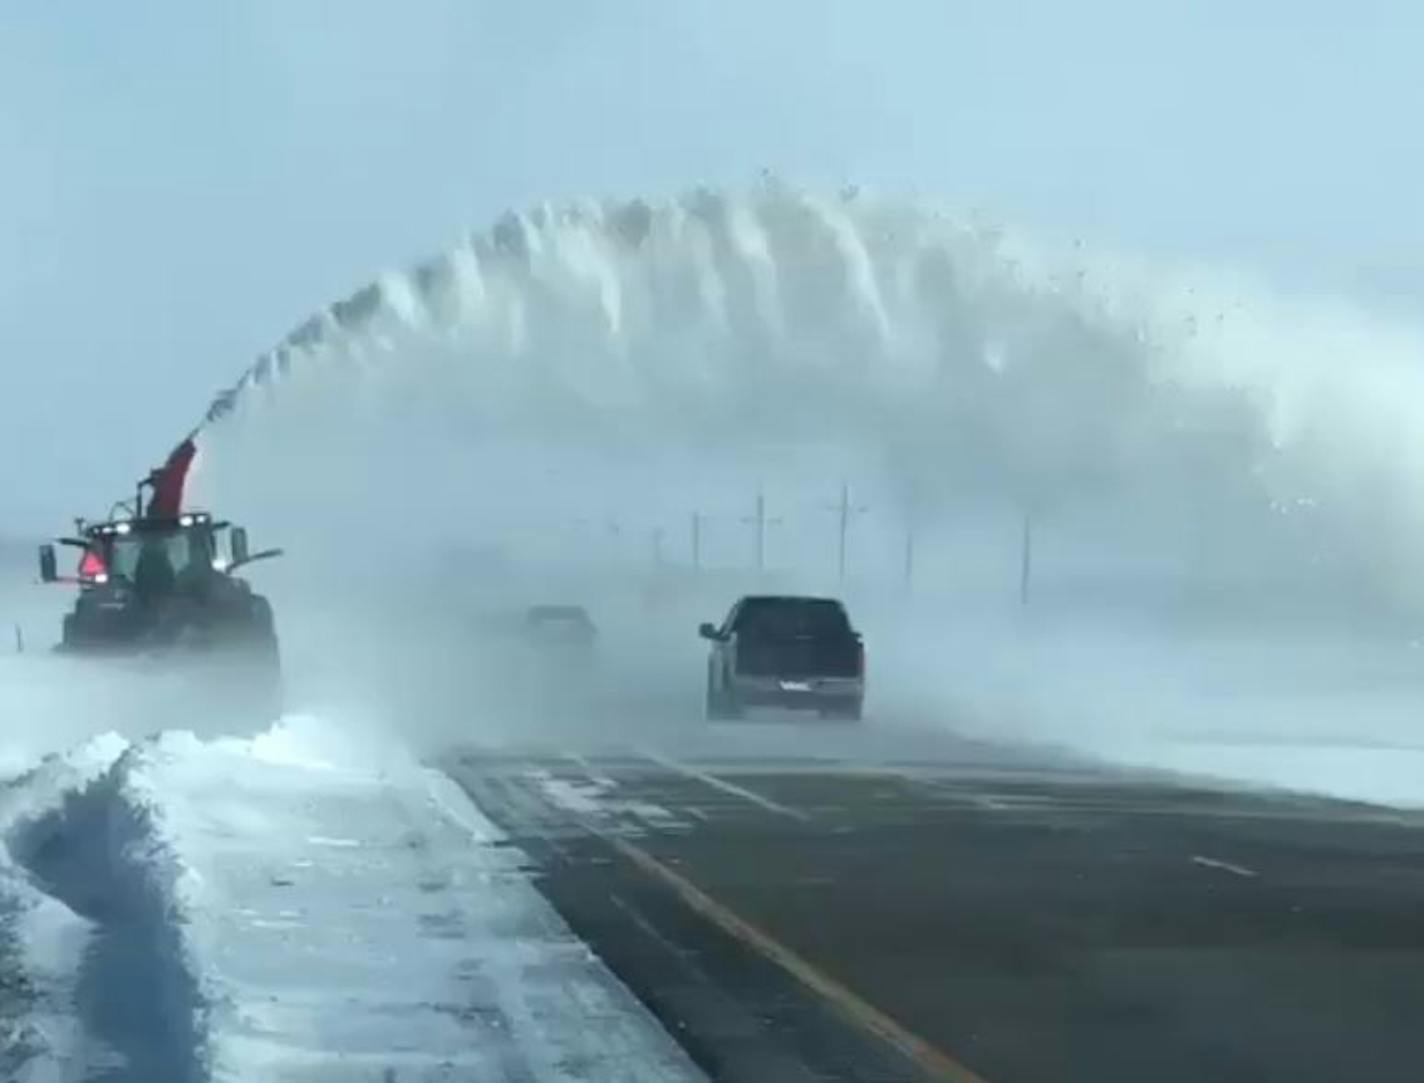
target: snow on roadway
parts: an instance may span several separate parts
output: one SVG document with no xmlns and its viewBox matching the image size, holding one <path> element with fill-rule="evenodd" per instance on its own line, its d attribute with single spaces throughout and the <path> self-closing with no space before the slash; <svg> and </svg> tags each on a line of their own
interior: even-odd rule
<svg viewBox="0 0 1424 1083">
<path fill-rule="evenodd" d="M 289 717 L 258 738 L 204 741 L 174 731 L 132 744 L 110 734 L 42 764 L 0 794 L 0 820 L 6 846 L 0 871 L 4 909 L 0 961 L 9 977 L 0 988 L 0 1071 L 18 1080 L 380 1080 L 468 1079 L 673 1081 L 700 1077 L 680 1049 L 562 921 L 530 882 L 520 855 L 449 779 L 382 750 L 353 760 L 348 740 L 312 718 Z"/>
</svg>

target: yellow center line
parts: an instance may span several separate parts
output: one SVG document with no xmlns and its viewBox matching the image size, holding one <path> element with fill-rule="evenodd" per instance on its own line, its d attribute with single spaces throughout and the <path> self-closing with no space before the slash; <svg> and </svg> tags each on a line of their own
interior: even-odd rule
<svg viewBox="0 0 1424 1083">
<path fill-rule="evenodd" d="M 754 925 L 743 919 L 642 849 L 621 838 L 599 832 L 605 840 L 630 862 L 678 895 L 687 906 L 777 966 L 808 989 L 826 1000 L 853 1024 L 896 1049 L 932 1077 L 950 1083 L 987 1083 L 983 1078 L 929 1042 L 915 1034 Z"/>
</svg>

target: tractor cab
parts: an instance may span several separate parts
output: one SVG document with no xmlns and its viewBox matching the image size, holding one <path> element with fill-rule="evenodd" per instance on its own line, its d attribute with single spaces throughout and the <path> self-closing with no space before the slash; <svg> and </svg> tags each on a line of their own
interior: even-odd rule
<svg viewBox="0 0 1424 1083">
<path fill-rule="evenodd" d="M 74 576 L 61 576 L 54 545 L 40 547 L 40 577 L 46 582 L 76 582 L 82 591 L 103 587 L 127 589 L 143 599 L 158 599 L 180 591 L 201 591 L 213 577 L 231 573 L 248 564 L 278 555 L 277 549 L 252 554 L 245 529 L 197 511 L 172 517 L 149 516 L 81 524 L 78 536 L 59 539 L 60 544 L 80 550 Z"/>
<path fill-rule="evenodd" d="M 60 544 L 79 551 L 74 575 L 60 575 L 55 545 L 40 547 L 40 570 L 43 581 L 77 584 L 79 591 L 72 612 L 65 617 L 61 647 L 70 650 L 101 650 L 197 643 L 212 646 L 240 640 L 274 644 L 270 607 L 235 572 L 256 561 L 280 555 L 280 549 L 251 553 L 245 529 L 194 511 L 173 517 L 144 516 L 81 524 L 76 536 L 58 539 Z"/>
</svg>

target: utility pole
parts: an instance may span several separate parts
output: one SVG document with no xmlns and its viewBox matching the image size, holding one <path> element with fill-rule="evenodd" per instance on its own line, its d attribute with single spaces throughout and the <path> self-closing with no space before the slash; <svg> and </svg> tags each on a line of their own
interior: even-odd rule
<svg viewBox="0 0 1424 1083">
<path fill-rule="evenodd" d="M 758 489 L 756 498 L 755 515 L 749 519 L 742 520 L 754 526 L 755 532 L 755 567 L 758 572 L 763 572 L 766 566 L 765 557 L 765 547 L 766 529 L 768 525 L 775 525 L 779 523 L 780 519 L 769 519 L 766 513 L 766 505 L 763 491 Z"/>
<path fill-rule="evenodd" d="M 694 511 L 690 516 L 691 534 L 691 550 L 692 566 L 694 570 L 701 570 L 701 539 L 704 516 L 699 512 Z"/>
<path fill-rule="evenodd" d="M 1023 517 L 1021 557 L 1020 594 L 1021 605 L 1025 606 L 1029 603 L 1032 566 L 1033 527 L 1031 513 L 1025 512 Z"/>
<path fill-rule="evenodd" d="M 845 578 L 846 566 L 848 530 L 852 516 L 867 511 L 865 506 L 856 507 L 851 505 L 849 482 L 842 480 L 839 503 L 834 509 L 838 515 L 838 580 L 843 582 Z"/>
<path fill-rule="evenodd" d="M 760 572 L 765 570 L 765 537 L 766 519 L 764 494 L 759 490 L 756 497 L 755 526 L 756 534 L 756 568 Z"/>
<path fill-rule="evenodd" d="M 912 595 L 916 570 L 916 551 L 920 525 L 923 520 L 923 497 L 916 491 L 909 494 L 905 505 L 904 520 L 903 586 L 906 596 Z"/>
</svg>

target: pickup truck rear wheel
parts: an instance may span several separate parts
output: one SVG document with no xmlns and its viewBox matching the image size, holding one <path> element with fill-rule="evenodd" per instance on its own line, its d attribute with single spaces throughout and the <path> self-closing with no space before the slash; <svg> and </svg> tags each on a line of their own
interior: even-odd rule
<svg viewBox="0 0 1424 1083">
<path fill-rule="evenodd" d="M 718 688 L 710 672 L 709 673 L 706 687 L 705 714 L 708 721 L 723 721 L 739 719 L 743 714 L 741 706 L 730 691 Z"/>
<path fill-rule="evenodd" d="M 830 701 L 821 706 L 818 712 L 820 717 L 824 719 L 833 719 L 849 721 L 860 721 L 862 717 L 863 701 L 859 698 L 850 698 L 846 699 Z"/>
</svg>

